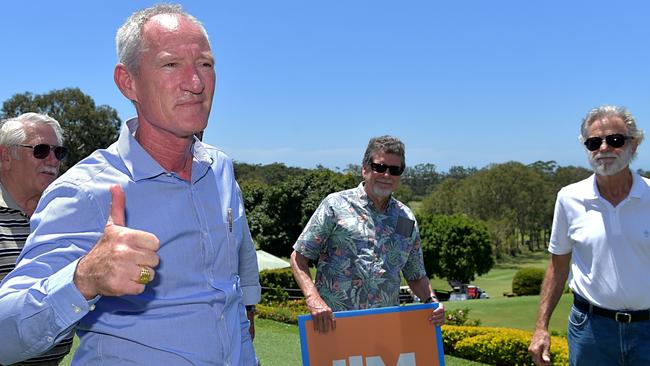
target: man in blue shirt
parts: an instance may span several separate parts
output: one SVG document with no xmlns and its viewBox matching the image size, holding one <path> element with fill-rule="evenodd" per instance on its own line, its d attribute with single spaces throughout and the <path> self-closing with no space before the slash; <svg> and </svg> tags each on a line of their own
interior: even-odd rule
<svg viewBox="0 0 650 366">
<path fill-rule="evenodd" d="M 206 32 L 200 22 L 176 5 L 157 5 L 134 13 L 118 31 L 116 38 L 119 62 L 113 75 L 118 88 L 135 106 L 138 116 L 125 124 L 117 141 L 105 150 L 98 150 L 65 173 L 45 191 L 32 218 L 32 232 L 13 272 L 6 277 L 0 289 L 0 363 L 13 363 L 43 352 L 65 337 L 75 325 L 80 342 L 72 364 L 87 365 L 256 365 L 245 305 L 252 305 L 259 301 L 260 291 L 257 262 L 231 160 L 221 152 L 199 141 L 193 135 L 205 129 L 211 107 L 215 83 L 214 61 Z"/>
</svg>

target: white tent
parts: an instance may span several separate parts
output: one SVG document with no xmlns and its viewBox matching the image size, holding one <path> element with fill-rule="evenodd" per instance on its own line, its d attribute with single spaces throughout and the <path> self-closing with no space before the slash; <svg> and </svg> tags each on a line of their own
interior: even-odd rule
<svg viewBox="0 0 650 366">
<path fill-rule="evenodd" d="M 272 269 L 285 268 L 290 267 L 290 263 L 280 258 L 273 255 L 262 250 L 256 250 L 257 256 L 258 266 L 260 271 L 265 270 Z"/>
</svg>

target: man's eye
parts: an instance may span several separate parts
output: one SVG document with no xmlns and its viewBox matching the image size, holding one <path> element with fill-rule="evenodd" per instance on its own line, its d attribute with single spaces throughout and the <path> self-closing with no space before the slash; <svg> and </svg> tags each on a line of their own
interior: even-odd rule
<svg viewBox="0 0 650 366">
<path fill-rule="evenodd" d="M 164 65 L 164 67 L 167 67 L 172 68 L 177 66 L 179 64 L 175 62 L 171 62 Z"/>
</svg>

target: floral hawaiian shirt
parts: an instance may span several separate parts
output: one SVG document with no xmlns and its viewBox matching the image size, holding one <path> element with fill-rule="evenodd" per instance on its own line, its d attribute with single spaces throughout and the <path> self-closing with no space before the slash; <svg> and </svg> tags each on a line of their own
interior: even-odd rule
<svg viewBox="0 0 650 366">
<path fill-rule="evenodd" d="M 358 187 L 329 195 L 320 205 L 311 218 L 293 247 L 299 253 L 318 263 L 315 283 L 321 297 L 334 311 L 364 309 L 399 305 L 400 271 L 409 282 L 426 276 L 419 234 L 414 215 L 406 205 L 391 197 L 387 209 L 382 213 L 378 212 L 373 202 L 367 195 L 362 182 Z"/>
</svg>

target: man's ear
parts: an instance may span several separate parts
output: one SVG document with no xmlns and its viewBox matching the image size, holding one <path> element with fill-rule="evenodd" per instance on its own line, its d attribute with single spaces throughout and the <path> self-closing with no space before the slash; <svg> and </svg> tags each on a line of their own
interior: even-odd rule
<svg viewBox="0 0 650 366">
<path fill-rule="evenodd" d="M 639 144 L 638 139 L 633 139 L 632 141 L 633 145 L 630 147 L 631 151 L 630 152 L 632 157 L 635 154 Z"/>
<path fill-rule="evenodd" d="M 128 99 L 134 102 L 137 102 L 137 97 L 135 81 L 132 75 L 123 64 L 120 63 L 116 65 L 114 72 L 114 80 L 117 86 L 123 95 Z"/>
<path fill-rule="evenodd" d="M 10 148 L 6 146 L 0 145 L 0 156 L 1 166 L 3 170 L 8 170 L 10 167 L 12 159 L 11 152 Z"/>
</svg>

